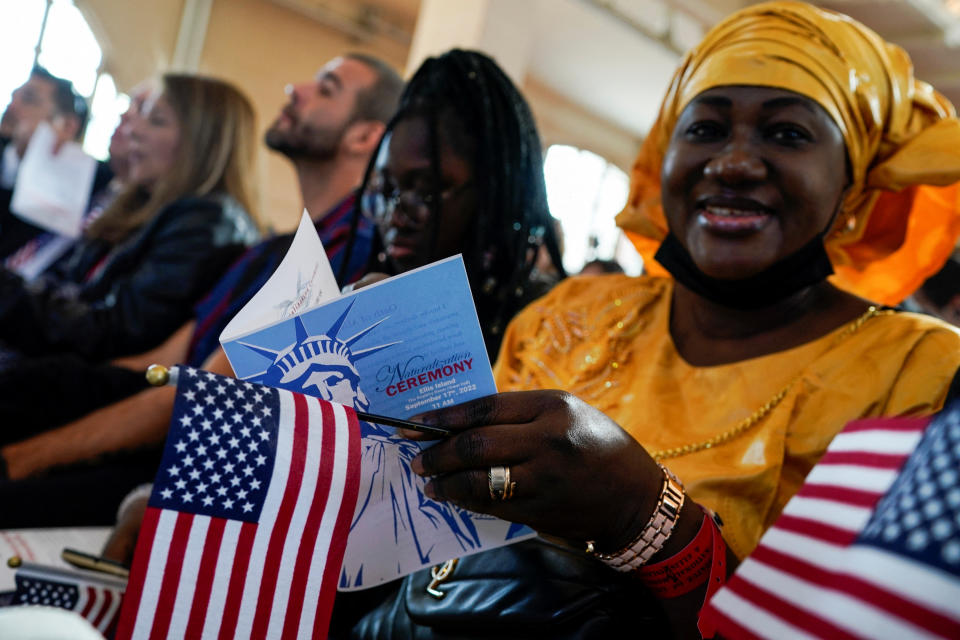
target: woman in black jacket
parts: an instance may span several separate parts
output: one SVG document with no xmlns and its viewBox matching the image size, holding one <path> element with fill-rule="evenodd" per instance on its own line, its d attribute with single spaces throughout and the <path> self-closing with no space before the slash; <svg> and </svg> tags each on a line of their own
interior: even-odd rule
<svg viewBox="0 0 960 640">
<path fill-rule="evenodd" d="M 0 338 L 14 362 L 25 356 L 74 353 L 84 359 L 98 361 L 143 351 L 158 344 L 187 319 L 196 300 L 206 292 L 236 256 L 259 236 L 255 219 L 251 214 L 256 121 L 250 101 L 232 85 L 218 80 L 190 75 L 167 74 L 148 100 L 132 131 L 130 185 L 90 228 L 57 273 L 28 284 L 6 269 L 0 269 Z"/>
</svg>

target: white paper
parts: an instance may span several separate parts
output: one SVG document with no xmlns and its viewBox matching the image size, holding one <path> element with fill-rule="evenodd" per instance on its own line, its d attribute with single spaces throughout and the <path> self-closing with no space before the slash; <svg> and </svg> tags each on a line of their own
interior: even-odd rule
<svg viewBox="0 0 960 640">
<path fill-rule="evenodd" d="M 82 229 L 82 222 L 90 198 L 97 161 L 83 152 L 81 146 L 75 142 L 66 142 L 57 153 L 53 153 L 56 135 L 48 123 L 43 122 L 39 125 L 31 138 L 19 168 L 10 206 L 11 211 L 26 221 L 59 234 L 74 238 L 79 237 Z"/>
<path fill-rule="evenodd" d="M 16 571 L 7 565 L 7 560 L 13 556 L 18 556 L 25 562 L 63 569 L 72 570 L 76 569 L 61 559 L 61 552 L 66 547 L 94 555 L 99 555 L 111 531 L 111 527 L 86 527 L 78 528 L 26 529 L 0 531 L 0 592 L 15 590 L 14 575 Z"/>
<path fill-rule="evenodd" d="M 225 327 L 220 337 L 221 345 L 262 327 L 293 316 L 339 296 L 339 289 L 324 248 L 308 214 L 305 209 L 288 252 L 274 273 L 262 287 Z"/>
</svg>

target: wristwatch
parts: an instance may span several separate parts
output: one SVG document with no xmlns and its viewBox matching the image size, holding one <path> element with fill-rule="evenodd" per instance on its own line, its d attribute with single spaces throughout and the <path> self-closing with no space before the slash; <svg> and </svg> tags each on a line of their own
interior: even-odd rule
<svg viewBox="0 0 960 640">
<path fill-rule="evenodd" d="M 669 538 L 678 519 L 685 499 L 685 492 L 682 484 L 676 476 L 662 465 L 658 464 L 665 475 L 657 505 L 648 523 L 638 536 L 624 548 L 614 553 L 606 554 L 595 550 L 593 541 L 587 541 L 587 551 L 612 568 L 620 572 L 630 572 L 646 564 L 664 545 Z"/>
</svg>

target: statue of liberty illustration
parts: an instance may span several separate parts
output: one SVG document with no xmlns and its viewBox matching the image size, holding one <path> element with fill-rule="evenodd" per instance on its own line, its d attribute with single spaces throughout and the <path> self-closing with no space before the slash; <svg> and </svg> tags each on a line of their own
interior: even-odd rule
<svg viewBox="0 0 960 640">
<path fill-rule="evenodd" d="M 421 567 L 439 563 L 450 557 L 433 558 L 434 545 L 425 540 L 436 530 L 446 528 L 456 540 L 461 552 L 481 547 L 481 538 L 474 521 L 488 517 L 430 499 L 422 492 L 425 481 L 410 470 L 410 461 L 421 451 L 420 444 L 397 437 L 392 431 L 371 423 L 361 422 L 362 444 L 361 482 L 357 506 L 351 526 L 340 582 L 340 588 L 354 588 L 377 583 L 401 575 L 398 557 L 402 554 L 417 554 Z M 249 381 L 299 392 L 367 411 L 370 403 L 363 390 L 356 363 L 364 358 L 400 343 L 400 341 L 360 348 L 359 342 L 390 317 L 385 317 L 347 338 L 341 338 L 339 334 L 356 300 L 355 298 L 326 331 L 318 335 L 310 335 L 301 318 L 294 317 L 295 341 L 284 349 L 277 351 L 241 342 L 247 348 L 269 360 L 269 364 L 263 372 L 244 377 Z M 391 540 L 397 548 L 395 553 L 381 555 L 392 559 L 389 567 L 371 567 L 372 548 L 381 548 Z"/>
</svg>

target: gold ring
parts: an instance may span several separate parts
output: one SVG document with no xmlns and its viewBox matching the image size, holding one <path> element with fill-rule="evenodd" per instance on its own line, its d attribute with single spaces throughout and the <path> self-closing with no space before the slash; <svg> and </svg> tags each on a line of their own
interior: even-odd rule
<svg viewBox="0 0 960 640">
<path fill-rule="evenodd" d="M 490 468 L 488 472 L 488 487 L 491 499 L 498 501 L 505 501 L 511 499 L 516 489 L 516 482 L 511 482 L 510 475 L 510 469 L 508 466 L 498 465 Z"/>
</svg>

